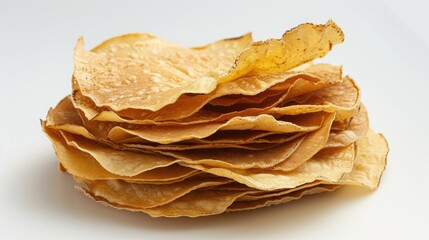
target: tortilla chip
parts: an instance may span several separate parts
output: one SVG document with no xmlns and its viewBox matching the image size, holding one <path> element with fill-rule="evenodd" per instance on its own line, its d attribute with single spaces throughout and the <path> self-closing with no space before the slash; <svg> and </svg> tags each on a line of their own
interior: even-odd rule
<svg viewBox="0 0 429 240">
<path fill-rule="evenodd" d="M 356 148 L 357 154 L 356 158 L 355 163 L 351 172 L 344 175 L 340 182 L 343 184 L 352 185 L 364 186 L 370 189 L 375 189 L 378 187 L 380 180 L 385 168 L 387 156 L 389 149 L 386 139 L 380 134 L 378 134 L 371 130 L 369 130 L 367 135 L 363 138 L 356 141 Z"/>
<path fill-rule="evenodd" d="M 329 137 L 329 132 L 331 128 L 332 123 L 335 117 L 335 114 L 331 114 L 325 121 L 321 128 L 316 131 L 307 134 L 302 142 L 293 154 L 286 160 L 279 163 L 275 166 L 271 168 L 275 170 L 286 171 L 290 171 L 297 168 L 320 151 L 321 149 L 325 147 Z"/>
<path fill-rule="evenodd" d="M 275 119 L 272 115 L 262 114 L 257 116 L 241 117 L 235 117 L 224 123 L 205 123 L 190 125 L 184 125 L 179 128 L 176 126 L 139 126 L 132 130 L 116 126 L 110 129 L 104 127 L 101 132 L 95 133 L 96 135 L 100 135 L 100 138 L 106 138 L 102 133 L 108 132 L 108 138 L 115 142 L 120 142 L 130 138 L 137 137 L 153 142 L 164 144 L 166 144 L 197 138 L 205 138 L 221 130 L 250 130 L 271 131 L 281 133 L 309 132 L 319 128 L 320 125 L 323 120 L 324 114 L 312 114 L 306 117 L 302 117 L 300 122 L 296 124 L 292 122 L 279 120 Z M 90 130 L 93 134 L 96 129 L 92 128 Z"/>
<path fill-rule="evenodd" d="M 305 63 L 324 56 L 330 51 L 333 45 L 344 42 L 344 35 L 339 27 L 330 19 L 326 24 L 322 25 L 306 24 L 302 24 L 297 27 L 285 32 L 281 39 L 272 39 L 262 42 L 254 42 L 251 47 L 244 50 L 240 55 L 231 71 L 221 77 L 218 82 L 227 82 L 245 75 L 256 75 L 264 73 L 275 73 L 284 72 Z"/>
<path fill-rule="evenodd" d="M 89 154 L 81 151 L 68 145 L 67 144 L 60 133 L 48 128 L 44 123 L 43 127 L 45 132 L 52 142 L 59 161 L 60 161 L 62 167 L 69 173 L 78 177 L 90 180 L 119 179 L 141 181 L 172 181 L 191 176 L 199 171 L 174 164 L 168 165 L 168 167 L 162 168 L 157 168 L 143 172 L 133 176 L 122 176 L 108 171 L 100 165 L 100 163 Z M 124 171 L 120 167 L 119 170 Z M 135 170 L 131 169 L 135 174 Z M 110 159 L 106 159 L 107 162 Z M 128 173 L 127 175 L 133 175 Z"/>
<path fill-rule="evenodd" d="M 369 127 L 369 123 L 367 111 L 362 104 L 358 113 L 352 119 L 345 130 L 335 131 L 335 130 L 330 132 L 328 141 L 325 148 L 334 147 L 343 147 L 353 143 L 354 142 L 363 137 L 367 134 Z"/>
<path fill-rule="evenodd" d="M 294 170 L 289 172 L 260 170 L 251 170 L 229 169 L 212 167 L 201 165 L 182 164 L 182 165 L 197 169 L 218 176 L 230 178 L 240 183 L 256 189 L 268 191 L 283 189 L 293 188 L 300 185 L 318 180 L 333 182 L 338 182 L 341 178 L 343 174 L 352 170 L 355 156 L 354 145 L 347 146 L 349 147 L 334 149 L 329 149 L 320 154 L 316 154 L 313 158 L 307 161 Z M 325 170 L 329 168 L 329 172 Z"/>
<path fill-rule="evenodd" d="M 315 187 L 305 188 L 302 190 L 295 190 L 288 194 L 283 195 L 279 197 L 275 197 L 253 201 L 241 202 L 243 201 L 236 201 L 242 196 L 253 193 L 250 191 L 220 191 L 215 188 L 207 190 L 195 190 L 166 204 L 151 208 L 143 208 L 136 206 L 140 203 L 138 202 L 132 205 L 126 205 L 111 201 L 101 196 L 94 194 L 91 190 L 82 188 L 77 188 L 89 197 L 108 206 L 120 209 L 124 209 L 132 211 L 137 211 L 144 212 L 153 217 L 197 217 L 218 214 L 227 211 L 235 211 L 258 208 L 266 206 L 288 202 L 292 200 L 298 199 L 303 196 L 328 191 L 332 191 L 338 188 L 340 186 L 332 185 L 319 185 Z"/>
<path fill-rule="evenodd" d="M 247 193 L 246 192 L 236 191 L 197 190 L 193 191 L 185 196 L 179 198 L 174 201 L 164 205 L 152 208 L 144 209 L 133 207 L 135 206 L 122 205 L 110 202 L 104 198 L 94 195 L 90 190 L 78 187 L 76 188 L 90 198 L 107 206 L 119 209 L 126 209 L 124 210 L 143 212 L 148 214 L 152 217 L 195 217 L 219 214 L 223 212 L 239 197 Z"/>
<path fill-rule="evenodd" d="M 222 151 L 215 149 L 194 150 L 188 151 L 162 151 L 163 154 L 181 159 L 192 160 L 185 163 L 218 167 L 239 169 L 262 168 L 269 168 L 289 158 L 299 147 L 302 142 L 303 138 L 300 138 L 293 141 L 284 143 L 278 146 L 261 151 L 237 149 L 222 149 Z"/>
<path fill-rule="evenodd" d="M 220 131 L 206 138 L 198 139 L 194 139 L 182 141 L 188 143 L 196 143 L 200 144 L 209 143 L 215 144 L 222 143 L 241 144 L 254 143 L 283 143 L 301 137 L 306 133 L 281 133 L 266 131 L 250 130 L 246 131 L 236 130 L 230 130 L 228 131 Z"/>
<path fill-rule="evenodd" d="M 281 196 L 284 195 L 300 190 L 320 185 L 324 183 L 323 181 L 315 181 L 313 182 L 304 184 L 295 188 L 279 190 L 269 191 L 258 191 L 253 193 L 247 194 L 238 198 L 236 201 L 252 201 Z M 229 185 L 233 183 L 229 183 L 218 187 L 217 189 L 223 189 Z M 247 187 L 247 189 L 245 188 L 240 189 L 240 190 L 245 191 L 250 189 L 252 189 Z"/>
<path fill-rule="evenodd" d="M 316 186 L 302 189 L 298 190 L 294 189 L 290 192 L 286 194 L 274 197 L 258 199 L 253 201 L 236 201 L 227 208 L 226 212 L 239 211 L 255 209 L 264 207 L 268 207 L 268 206 L 281 204 L 285 203 L 302 198 L 303 196 L 315 194 L 325 192 L 330 192 L 335 190 L 341 186 L 337 185 L 318 185 Z"/>
<path fill-rule="evenodd" d="M 260 104 L 265 101 L 269 98 L 274 97 L 278 97 L 283 94 L 285 90 L 275 90 L 267 89 L 266 91 L 259 93 L 255 95 L 248 96 L 239 94 L 233 94 L 220 97 L 214 99 L 207 103 L 213 106 L 222 107 L 226 107 L 241 104 Z"/>
<path fill-rule="evenodd" d="M 215 186 L 230 182 L 231 180 L 219 178 L 210 178 L 203 181 L 199 179 L 190 179 L 175 183 L 161 185 L 145 184 L 129 183 L 119 180 L 92 180 L 80 179 L 78 178 L 77 180 L 84 183 L 91 191 L 94 195 L 102 197 L 109 200 L 111 202 L 123 205 L 127 205 L 139 208 L 150 208 L 166 204 L 173 201 L 178 198 L 183 196 L 194 190 L 206 187 Z"/>
<path fill-rule="evenodd" d="M 219 41 L 198 49 L 190 49 L 179 46 L 146 34 L 131 34 L 112 39 L 112 43 L 106 42 L 96 48 L 96 52 L 88 52 L 84 50 L 82 37 L 78 42 L 75 51 L 75 62 L 73 86 L 75 90 L 80 90 L 84 96 L 88 97 L 98 106 L 107 106 L 116 111 L 130 108 L 154 111 L 176 101 L 183 93 L 209 93 L 216 88 L 217 82 L 213 72 L 217 69 L 228 69 L 234 62 L 237 55 L 252 42 L 250 35 L 230 40 Z"/>
<path fill-rule="evenodd" d="M 246 150 L 264 150 L 272 148 L 277 146 L 282 143 L 256 143 L 242 144 L 222 143 L 219 144 L 161 144 L 150 145 L 146 144 L 123 144 L 119 145 L 124 147 L 122 148 L 128 150 L 157 151 L 181 151 L 194 150 L 225 149 L 233 149 L 237 150 L 241 149 Z"/>
<path fill-rule="evenodd" d="M 174 164 L 174 158 L 168 157 L 163 155 L 159 155 L 141 152 L 124 151 L 112 148 L 106 145 L 102 145 L 84 138 L 64 132 L 61 132 L 68 145 L 78 149 L 81 151 L 90 155 L 99 162 L 102 167 L 108 171 L 121 176 L 134 176 L 147 171 L 157 168 L 165 167 Z"/>
</svg>

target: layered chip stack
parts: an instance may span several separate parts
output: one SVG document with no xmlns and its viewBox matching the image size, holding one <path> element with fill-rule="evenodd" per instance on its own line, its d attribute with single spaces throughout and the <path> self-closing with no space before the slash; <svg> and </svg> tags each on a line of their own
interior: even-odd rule
<svg viewBox="0 0 429 240">
<path fill-rule="evenodd" d="M 60 169 L 73 175 L 81 192 L 99 202 L 116 208 L 147 213 L 152 216 L 178 217 L 183 216 L 194 217 L 259 208 L 298 199 L 305 195 L 334 190 L 343 185 L 357 185 L 375 189 L 385 167 L 388 146 L 383 136 L 369 129 L 367 112 L 360 101 L 360 90 L 350 77 L 343 77 L 341 67 L 312 61 L 326 55 L 334 45 L 343 42 L 344 34 L 332 20 L 323 25 L 303 24 L 285 33 L 281 39 L 271 39 L 261 42 L 253 42 L 250 34 L 237 38 L 222 40 L 201 47 L 187 48 L 166 41 L 149 34 L 129 34 L 109 39 L 90 51 L 84 49 L 83 39 L 79 39 L 74 53 L 73 92 L 50 111 L 42 127 L 52 142 L 59 160 Z"/>
</svg>

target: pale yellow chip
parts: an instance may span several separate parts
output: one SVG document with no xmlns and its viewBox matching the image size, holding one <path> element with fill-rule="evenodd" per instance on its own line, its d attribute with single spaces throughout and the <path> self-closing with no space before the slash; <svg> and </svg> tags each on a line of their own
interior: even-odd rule
<svg viewBox="0 0 429 240">
<path fill-rule="evenodd" d="M 230 81 L 245 75 L 255 75 L 263 73 L 275 73 L 284 72 L 305 63 L 324 56 L 330 51 L 333 45 L 344 42 L 344 35 L 340 28 L 330 19 L 326 24 L 322 25 L 306 24 L 302 24 L 286 32 L 281 39 L 272 39 L 262 42 L 256 42 L 252 44 L 252 47 L 248 48 L 241 53 L 232 70 L 220 78 L 218 82 L 225 82 Z"/>
<path fill-rule="evenodd" d="M 276 170 L 285 171 L 290 171 L 295 169 L 300 166 L 306 161 L 312 157 L 325 147 L 329 137 L 329 133 L 331 128 L 332 123 L 335 117 L 335 114 L 331 114 L 331 115 L 327 117 L 323 124 L 321 128 L 315 131 L 306 134 L 302 142 L 293 154 L 289 158 L 284 161 L 280 162 L 275 166 L 270 169 Z"/>
<path fill-rule="evenodd" d="M 352 143 L 363 137 L 367 134 L 369 128 L 369 124 L 368 115 L 364 105 L 361 105 L 358 113 L 352 118 L 350 122 L 347 126 L 345 130 L 339 130 L 331 131 L 329 137 L 328 141 L 326 144 L 325 148 L 332 147 L 343 147 Z"/>
<path fill-rule="evenodd" d="M 343 174 L 352 170 L 355 156 L 354 145 L 347 146 L 349 147 L 335 149 L 330 149 L 320 154 L 316 154 L 313 158 L 304 163 L 296 169 L 290 172 L 259 170 L 244 170 L 219 168 L 200 165 L 181 164 L 183 165 L 216 175 L 233 179 L 238 182 L 253 188 L 261 190 L 269 191 L 281 189 L 294 188 L 303 184 L 319 180 L 333 182 L 337 182 L 342 178 Z"/>
<path fill-rule="evenodd" d="M 370 189 L 374 189 L 378 187 L 380 180 L 385 168 L 386 164 L 386 160 L 389 149 L 386 139 L 380 134 L 378 134 L 371 130 L 369 130 L 366 136 L 356 141 L 357 154 L 353 169 L 351 172 L 344 175 L 340 182 L 343 184 L 352 185 L 364 186 Z"/>
<path fill-rule="evenodd" d="M 279 145 L 265 150 L 256 151 L 254 150 L 232 149 L 207 149 L 183 151 L 162 151 L 163 154 L 185 160 L 184 162 L 188 164 L 193 164 L 217 167 L 239 169 L 262 168 L 268 168 L 274 166 L 283 161 L 291 157 L 303 142 L 303 138 L 298 138 L 298 139 L 288 142 Z"/>
<path fill-rule="evenodd" d="M 300 190 L 313 187 L 325 183 L 322 181 L 313 181 L 315 182 L 308 183 L 298 186 L 295 188 L 279 190 L 269 191 L 264 191 L 260 190 L 240 197 L 235 201 L 252 201 L 281 196 L 284 195 Z M 216 187 L 216 189 L 220 189 L 225 190 L 229 186 L 233 184 L 234 183 L 231 183 Z M 246 191 L 250 189 L 252 189 L 247 187 L 248 188 L 243 188 L 239 190 Z"/>
<path fill-rule="evenodd" d="M 343 82 L 326 88 L 321 89 L 311 93 L 306 97 L 306 101 L 299 104 L 288 103 L 283 107 L 278 107 L 272 108 L 265 112 L 267 114 L 293 115 L 297 115 L 322 111 L 325 112 L 336 112 L 336 118 L 334 123 L 341 125 L 346 126 L 352 117 L 358 113 L 361 104 L 360 101 L 360 90 L 351 78 L 346 77 Z"/>
</svg>

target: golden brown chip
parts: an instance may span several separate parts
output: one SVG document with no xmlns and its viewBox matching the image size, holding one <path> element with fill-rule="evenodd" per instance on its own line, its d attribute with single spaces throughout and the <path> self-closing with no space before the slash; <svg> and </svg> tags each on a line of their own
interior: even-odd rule
<svg viewBox="0 0 429 240">
<path fill-rule="evenodd" d="M 233 139 L 229 141 L 226 139 L 213 140 L 203 139 L 195 139 L 184 141 L 174 144 L 160 144 L 140 141 L 142 140 L 138 138 L 134 139 L 124 142 L 119 145 L 124 149 L 150 150 L 154 151 L 161 150 L 167 150 L 182 151 L 196 149 L 203 149 L 226 148 L 235 148 L 253 150 L 261 150 L 275 147 L 279 145 L 296 139 L 303 136 L 306 133 L 286 134 L 281 134 L 273 133 L 270 135 L 251 140 Z"/>
<path fill-rule="evenodd" d="M 234 167 L 240 169 L 255 168 L 265 168 L 273 166 L 287 159 L 299 145 L 302 139 L 291 142 L 287 142 L 277 147 L 273 147 L 267 151 L 233 150 L 225 150 L 221 152 L 214 150 L 211 154 L 209 150 L 202 150 L 199 154 L 197 150 L 187 152 L 161 151 L 154 149 L 157 152 L 171 157 L 156 155 L 148 153 L 124 151 L 118 150 L 105 145 L 101 145 L 86 139 L 70 134 L 63 132 L 62 135 L 66 139 L 68 144 L 90 155 L 103 166 L 103 168 L 118 175 L 127 176 L 134 176 L 143 172 L 156 168 L 166 167 L 175 163 L 184 162 L 190 164 L 205 164 L 211 166 Z M 249 158 L 255 160 L 249 162 Z M 334 117 L 330 117 L 331 122 Z"/>
<path fill-rule="evenodd" d="M 134 176 L 147 171 L 157 168 L 165 167 L 174 164 L 174 158 L 162 155 L 153 154 L 141 152 L 123 151 L 105 145 L 99 144 L 93 141 L 74 135 L 65 132 L 61 132 L 68 145 L 78 149 L 81 151 L 90 155 L 99 162 L 102 167 L 108 171 L 123 176 Z"/>
<path fill-rule="evenodd" d="M 228 131 L 220 131 L 206 138 L 198 139 L 193 139 L 184 141 L 182 142 L 191 143 L 201 144 L 208 143 L 233 143 L 237 144 L 256 143 L 281 143 L 289 141 L 295 139 L 304 135 L 306 133 L 280 133 L 276 132 L 251 130 L 246 131 L 234 130 Z"/>
<path fill-rule="evenodd" d="M 267 89 L 267 90 L 258 94 L 249 96 L 237 94 L 233 94 L 220 97 L 214 99 L 207 103 L 213 106 L 217 106 L 226 107 L 241 104 L 260 104 L 265 101 L 269 98 L 275 97 L 279 98 L 280 95 L 284 94 L 284 90 L 275 90 Z"/>
<path fill-rule="evenodd" d="M 280 134 L 276 132 L 252 130 L 247 131 L 233 130 L 228 130 L 224 131 L 219 131 L 206 138 L 198 139 L 192 139 L 181 142 L 188 144 L 193 142 L 199 145 L 190 145 L 191 146 L 196 146 L 203 144 L 236 144 L 259 143 L 280 143 L 292 140 L 302 135 L 303 133 Z M 50 128 L 67 131 L 74 134 L 81 135 L 89 139 L 97 140 L 97 138 L 88 131 L 83 125 L 83 123 L 78 113 L 71 103 L 69 95 L 59 102 L 57 106 L 49 111 L 47 116 L 46 125 Z M 149 144 L 152 142 L 137 137 L 124 139 L 121 143 L 141 143 Z M 269 138 L 262 138 L 270 135 L 276 135 Z M 105 124 L 101 123 L 97 126 L 101 127 Z M 131 144 L 129 147 L 138 147 Z"/>
<path fill-rule="evenodd" d="M 161 143 L 165 144 L 175 142 L 196 138 L 205 138 L 221 130 L 250 130 L 271 131 L 279 133 L 308 132 L 319 128 L 325 114 L 319 114 L 312 114 L 306 117 L 295 120 L 299 125 L 286 121 L 276 120 L 272 115 L 264 115 L 245 117 L 235 117 L 225 123 L 206 123 L 182 126 L 179 128 L 176 126 L 158 126 L 118 125 L 114 123 L 107 123 L 95 121 L 87 121 L 85 124 L 86 129 L 77 127 L 70 129 L 70 124 L 64 124 L 63 122 L 57 123 L 52 121 L 47 123 L 50 126 L 57 126 L 54 128 L 62 129 L 63 124 L 68 126 L 64 130 L 83 135 L 88 138 L 109 139 L 115 142 L 125 142 L 136 137 L 149 141 Z M 68 109 L 66 114 L 74 117 L 78 116 L 77 112 L 69 108 L 70 102 L 67 97 L 54 109 L 49 112 L 48 116 L 63 115 L 62 111 L 65 107 Z M 126 129 L 119 126 L 126 126 L 132 130 Z M 56 117 L 49 117 L 50 120 Z"/>
<path fill-rule="evenodd" d="M 100 163 L 89 154 L 81 151 L 68 145 L 62 137 L 60 133 L 46 127 L 46 125 L 43 125 L 45 131 L 47 135 L 51 140 L 59 161 L 64 169 L 71 174 L 75 176 L 90 180 L 113 179 L 122 179 L 144 181 L 172 181 L 191 176 L 199 171 L 184 167 L 176 164 L 172 164 L 164 168 L 158 168 L 140 173 L 132 177 L 122 176 L 108 171 L 100 165 Z M 111 168 L 112 172 L 117 169 Z M 123 169 L 119 169 L 119 171 L 124 171 Z M 130 171 L 135 172 L 132 168 Z M 111 159 L 106 159 L 104 160 L 108 161 Z M 128 173 L 127 173 L 127 175 L 133 175 Z"/>
<path fill-rule="evenodd" d="M 90 139 L 106 140 L 110 139 L 116 142 L 126 142 L 133 141 L 137 138 L 141 140 L 166 144 L 167 143 L 178 142 L 189 139 L 200 138 L 205 138 L 223 130 L 242 130 L 263 131 L 265 130 L 277 133 L 284 133 L 307 132 L 317 129 L 322 123 L 324 114 L 311 114 L 304 118 L 289 118 L 298 124 L 295 124 L 290 122 L 277 120 L 273 117 L 269 115 L 262 115 L 254 117 L 236 117 L 225 123 L 198 124 L 182 126 L 180 128 L 176 126 L 153 126 L 123 125 L 117 126 L 117 124 L 94 121 L 87 122 L 84 128 L 81 121 L 75 121 L 76 126 L 62 121 L 54 121 L 62 116 L 66 116 L 72 118 L 80 118 L 77 112 L 71 105 L 70 98 L 66 98 L 58 104 L 56 108 L 49 110 L 47 125 L 48 127 L 66 131 L 83 136 Z M 119 126 L 126 126 L 134 130 L 125 129 Z"/>
<path fill-rule="evenodd" d="M 210 166 L 241 169 L 256 168 L 266 168 L 271 167 L 289 158 L 302 142 L 302 138 L 282 144 L 278 147 L 274 147 L 265 151 L 260 151 L 237 149 L 223 149 L 223 151 L 211 150 L 207 149 L 201 150 L 179 151 L 165 151 L 157 150 L 152 153 L 125 151 L 100 144 L 88 139 L 64 132 L 60 132 L 68 145 L 72 146 L 81 151 L 92 156 L 103 168 L 112 173 L 123 176 L 134 176 L 153 169 L 166 167 L 175 163 L 198 164 L 204 164 Z M 159 153 L 163 155 L 155 154 Z"/>
<path fill-rule="evenodd" d="M 237 199 L 246 194 L 250 194 L 255 191 L 226 191 L 216 190 L 216 188 L 205 190 L 195 190 L 164 205 L 157 206 L 152 208 L 142 208 L 139 206 L 140 202 L 138 200 L 134 203 L 127 199 L 123 202 L 131 203 L 131 205 L 121 204 L 114 201 L 118 198 L 121 198 L 120 195 L 110 194 L 114 200 L 113 201 L 93 193 L 92 190 L 80 188 L 83 193 L 89 197 L 108 206 L 120 209 L 126 209 L 132 211 L 139 211 L 144 212 L 154 217 L 183 217 L 181 216 L 192 217 L 204 216 L 218 214 L 227 211 L 235 211 L 258 208 L 266 206 L 288 202 L 292 200 L 298 199 L 303 196 L 328 191 L 332 191 L 339 187 L 335 185 L 320 185 L 318 186 L 293 191 L 287 194 L 275 197 L 252 201 L 238 202 Z"/>
<path fill-rule="evenodd" d="M 236 191 L 227 191 L 205 190 L 196 190 L 189 193 L 167 204 L 152 208 L 144 209 L 133 207 L 135 206 L 122 205 L 110 202 L 106 199 L 102 197 L 94 195 L 90 190 L 77 187 L 77 189 L 90 198 L 107 206 L 119 209 L 125 209 L 131 211 L 137 211 L 146 213 L 153 217 L 196 217 L 212 215 L 223 213 L 237 198 L 247 193 L 248 192 Z"/>
<path fill-rule="evenodd" d="M 232 149 L 239 150 L 237 149 L 250 150 L 263 150 L 272 148 L 277 146 L 282 143 L 255 143 L 243 144 L 223 143 L 215 144 L 158 144 L 154 145 L 142 144 L 120 144 L 124 150 L 135 150 L 140 151 L 138 150 L 149 151 L 179 151 L 194 150 L 198 150 L 221 149 Z"/>
<path fill-rule="evenodd" d="M 268 198 L 263 198 L 258 200 L 250 201 L 236 201 L 227 208 L 226 212 L 239 211 L 255 209 L 275 205 L 286 203 L 295 200 L 299 199 L 306 195 L 310 195 L 325 192 L 330 192 L 335 190 L 341 186 L 338 185 L 320 185 L 316 186 L 299 190 L 293 189 L 294 191 L 286 194 L 274 197 Z"/>
<path fill-rule="evenodd" d="M 203 164 L 207 166 L 220 167 L 225 167 L 237 169 L 260 168 L 270 168 L 275 170 L 290 171 L 296 168 L 309 159 L 325 146 L 329 135 L 329 130 L 335 115 L 328 116 L 321 128 L 319 130 L 309 133 L 303 138 L 299 138 L 290 142 L 286 142 L 280 145 L 262 151 L 258 151 L 235 149 L 225 149 L 222 151 L 215 149 L 194 150 L 188 151 L 164 151 L 161 153 L 181 159 L 189 159 L 193 160 L 195 164 Z M 221 161 L 220 165 L 214 163 L 215 159 Z M 225 166 L 225 163 L 230 163 L 230 166 Z"/>
<path fill-rule="evenodd" d="M 74 90 L 80 90 L 84 96 L 89 97 L 98 106 L 107 106 L 116 111 L 131 108 L 155 111 L 175 101 L 184 93 L 208 93 L 215 89 L 217 82 L 216 73 L 217 69 L 228 69 L 234 62 L 237 55 L 252 42 L 250 34 L 236 39 L 220 41 L 198 49 L 190 49 L 179 46 L 146 34 L 133 34 L 118 37 L 104 43 L 96 48 L 94 53 L 85 51 L 83 45 L 83 39 L 79 39 L 76 49 L 75 47 Z"/>
<path fill-rule="evenodd" d="M 78 182 L 83 182 L 91 191 L 94 195 L 102 197 L 116 204 L 132 206 L 138 208 L 150 208 L 166 204 L 197 189 L 224 184 L 229 182 L 232 180 L 219 178 L 210 178 L 202 180 L 200 179 L 190 179 L 175 183 L 159 185 L 147 184 L 129 183 L 119 180 L 89 180 L 77 178 Z"/>
</svg>

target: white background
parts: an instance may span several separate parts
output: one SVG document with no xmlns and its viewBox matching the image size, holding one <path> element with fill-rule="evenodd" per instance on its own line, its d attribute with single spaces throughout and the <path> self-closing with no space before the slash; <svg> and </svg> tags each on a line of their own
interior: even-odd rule
<svg viewBox="0 0 429 240">
<path fill-rule="evenodd" d="M 313 1 L 186 1 L 53 1 L 41 1 L 25 2 L 0 0 L 0 82 L 1 96 L 0 224 L 1 239 L 188 239 L 192 238 L 217 239 L 376 239 L 419 239 L 428 237 L 427 229 L 429 216 L 428 179 L 429 175 L 428 142 L 428 113 L 429 81 L 428 76 L 429 34 L 428 28 L 429 20 L 426 1 L 381 2 L 373 1 Z M 88 50 L 108 37 L 129 32 L 150 32 L 163 38 L 188 46 L 200 45 L 219 39 L 237 36 L 252 31 L 256 40 L 281 36 L 284 31 L 300 23 L 306 22 L 325 23 L 330 17 L 343 28 L 346 35 L 346 43 L 335 47 L 324 61 L 344 65 L 344 72 L 352 76 L 362 88 L 363 100 L 370 114 L 372 128 L 386 136 L 391 147 L 387 167 L 378 190 L 371 192 L 357 188 L 345 188 L 333 193 L 310 197 L 288 204 L 259 210 L 193 219 L 153 219 L 143 214 L 114 210 L 95 203 L 73 189 L 73 182 L 70 177 L 57 171 L 56 158 L 50 143 L 40 129 L 39 119 L 44 118 L 48 109 L 71 91 L 72 53 L 78 36 L 85 35 Z"/>
</svg>

